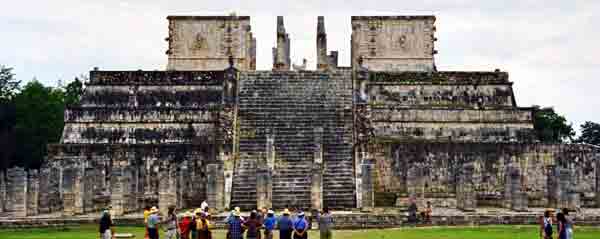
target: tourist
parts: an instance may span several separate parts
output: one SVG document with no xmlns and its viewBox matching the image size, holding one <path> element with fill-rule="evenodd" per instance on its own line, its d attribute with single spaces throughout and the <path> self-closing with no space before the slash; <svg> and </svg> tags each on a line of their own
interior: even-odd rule
<svg viewBox="0 0 600 239">
<path fill-rule="evenodd" d="M 567 222 L 565 217 L 563 213 L 561 212 L 562 213 L 557 213 L 558 228 L 557 239 L 567 239 L 567 230 L 566 226 Z"/>
<path fill-rule="evenodd" d="M 411 223 L 416 223 L 417 221 L 417 214 L 418 208 L 413 197 L 410 198 L 410 203 L 408 209 L 408 222 Z"/>
<path fill-rule="evenodd" d="M 206 212 L 201 212 L 200 214 L 200 218 L 197 222 L 196 227 L 197 235 L 198 235 L 196 239 L 211 239 L 212 237 L 211 227 L 212 227 L 208 218 L 209 214 Z"/>
<path fill-rule="evenodd" d="M 426 206 L 426 208 L 424 212 L 424 219 L 426 223 L 430 223 L 431 221 L 432 208 L 431 203 L 430 201 L 427 201 Z"/>
<path fill-rule="evenodd" d="M 155 207 L 152 207 L 150 211 L 151 215 L 148 218 L 147 224 L 149 237 L 151 239 L 159 239 L 159 233 L 160 219 L 158 214 L 159 210 Z"/>
<path fill-rule="evenodd" d="M 189 212 L 185 212 L 181 221 L 179 225 L 180 231 L 181 239 L 190 239 L 190 235 L 190 231 L 192 226 L 192 213 L 188 211 Z M 196 238 L 191 238 L 191 239 L 195 239 Z"/>
<path fill-rule="evenodd" d="M 227 239 L 242 239 L 242 221 L 240 217 L 240 212 L 236 210 L 233 210 L 233 218 L 226 223 L 227 231 Z"/>
<path fill-rule="evenodd" d="M 107 209 L 105 209 L 102 214 L 102 216 L 99 223 L 99 228 L 100 238 L 103 239 L 110 239 L 114 237 L 114 231 L 113 227 L 114 225 L 111 218 L 110 211 Z"/>
<path fill-rule="evenodd" d="M 304 212 L 300 211 L 298 214 L 296 221 L 294 221 L 293 228 L 294 232 L 293 233 L 293 238 L 296 239 L 307 239 L 308 237 L 308 232 L 307 234 L 308 227 L 308 223 L 305 218 L 304 216 Z"/>
<path fill-rule="evenodd" d="M 190 229 L 191 239 L 197 239 L 198 235 L 197 228 L 197 224 L 200 219 L 201 219 L 201 215 L 202 211 L 201 208 L 196 208 L 194 211 Z"/>
<path fill-rule="evenodd" d="M 323 239 L 331 239 L 332 237 L 332 232 L 334 224 L 333 216 L 331 214 L 328 208 L 326 206 L 324 209 L 323 207 L 323 212 L 319 215 L 318 219 L 318 223 L 320 232 L 320 238 Z"/>
<path fill-rule="evenodd" d="M 546 210 L 540 224 L 540 233 L 542 238 L 545 239 L 552 239 L 553 230 L 552 225 L 552 217 L 551 212 L 550 210 Z"/>
<path fill-rule="evenodd" d="M 143 215 L 144 221 L 145 230 L 145 234 L 144 238 L 147 239 L 149 238 L 148 230 L 147 225 L 148 217 L 151 215 L 150 210 L 150 205 L 149 207 L 148 205 L 144 207 Z"/>
<path fill-rule="evenodd" d="M 573 239 L 574 220 L 574 218 L 570 216 L 569 215 L 569 210 L 568 208 L 564 208 L 562 211 L 563 215 L 564 214 L 566 221 L 566 227 L 567 239 Z"/>
<path fill-rule="evenodd" d="M 273 231 L 275 227 L 276 223 L 276 219 L 274 213 L 274 211 L 270 210 L 268 210 L 266 214 L 267 215 L 263 222 L 263 225 L 265 229 L 264 234 L 264 239 L 273 239 Z"/>
<path fill-rule="evenodd" d="M 290 218 L 290 211 L 286 208 L 278 219 L 277 224 L 277 226 L 280 232 L 280 239 L 291 239 L 292 236 L 293 224 L 292 220 Z"/>
<path fill-rule="evenodd" d="M 166 221 L 165 219 L 166 229 L 166 238 L 171 239 L 176 239 L 179 231 L 178 224 L 177 216 L 175 212 L 175 206 L 169 206 Z"/>
<path fill-rule="evenodd" d="M 262 224 L 259 220 L 258 218 L 258 214 L 256 211 L 252 211 L 248 220 L 246 220 L 243 224 L 243 228 L 246 229 L 246 239 L 257 239 L 260 233 L 260 228 L 262 228 Z"/>
</svg>

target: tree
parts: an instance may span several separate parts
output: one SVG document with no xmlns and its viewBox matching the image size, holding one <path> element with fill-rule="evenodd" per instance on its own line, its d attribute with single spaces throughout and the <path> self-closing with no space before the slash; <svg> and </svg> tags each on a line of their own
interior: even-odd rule
<svg viewBox="0 0 600 239">
<path fill-rule="evenodd" d="M 14 99 L 16 110 L 16 164 L 28 168 L 39 168 L 41 165 L 46 154 L 46 147 L 48 143 L 54 143 L 59 141 L 62 134 L 64 124 L 63 120 L 64 110 L 64 92 L 59 88 L 46 87 L 35 79 L 24 86 L 20 93 L 16 95 Z"/>
<path fill-rule="evenodd" d="M 64 99 L 66 107 L 67 106 L 71 106 L 77 104 L 79 101 L 80 97 L 83 93 L 83 85 L 82 80 L 81 82 L 77 76 L 76 78 L 65 87 L 65 95 Z"/>
<path fill-rule="evenodd" d="M 567 140 L 572 140 L 575 135 L 575 132 L 572 127 L 572 124 L 568 124 L 564 116 L 557 114 L 552 107 L 541 108 L 538 106 L 534 106 L 534 127 L 536 134 L 538 138 L 541 142 L 552 143 L 557 143 L 564 142 Z"/>
<path fill-rule="evenodd" d="M 581 143 L 586 143 L 596 145 L 600 145 L 600 124 L 589 121 L 587 121 L 579 127 L 581 127 L 581 136 L 575 141 Z"/>
<path fill-rule="evenodd" d="M 13 69 L 5 66 L 4 65 L 0 65 L 0 101 L 5 101 L 9 100 L 15 95 L 19 88 L 20 81 L 18 81 L 13 77 L 16 76 L 12 72 Z"/>
</svg>

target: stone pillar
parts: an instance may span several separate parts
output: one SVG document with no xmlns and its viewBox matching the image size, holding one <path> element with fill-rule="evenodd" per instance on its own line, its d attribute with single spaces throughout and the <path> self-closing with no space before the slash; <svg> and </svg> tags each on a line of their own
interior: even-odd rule
<svg viewBox="0 0 600 239">
<path fill-rule="evenodd" d="M 457 189 L 456 198 L 457 196 L 457 208 L 464 211 L 475 211 L 476 207 L 476 194 L 474 190 L 473 179 L 474 166 L 471 164 L 466 164 L 462 166 L 460 173 L 458 171 L 458 184 L 456 185 Z"/>
<path fill-rule="evenodd" d="M 6 211 L 11 213 L 15 217 L 27 217 L 27 175 L 24 169 L 19 167 L 14 168 L 7 170 L 6 191 Z"/>
<path fill-rule="evenodd" d="M 162 215 L 167 215 L 168 207 L 173 206 L 177 206 L 177 197 L 176 168 L 173 163 L 166 159 L 161 162 L 159 176 L 158 202 L 159 209 Z"/>
<path fill-rule="evenodd" d="M 548 203 L 547 207 L 552 208 L 556 208 L 558 207 L 558 203 L 560 199 L 560 187 L 558 177 L 558 168 L 554 165 L 548 165 L 546 170 L 547 174 L 547 193 Z"/>
<path fill-rule="evenodd" d="M 32 170 L 30 171 L 29 172 L 28 178 L 27 199 L 27 215 L 30 216 L 36 215 L 40 212 L 38 211 L 39 193 L 39 183 L 40 179 L 37 170 Z"/>
<path fill-rule="evenodd" d="M 275 135 L 271 132 L 267 133 L 266 142 L 266 147 L 265 149 L 266 155 L 265 161 L 259 160 L 257 166 L 257 207 L 262 209 L 263 207 L 270 208 L 272 207 L 272 190 L 273 174 L 275 159 Z"/>
<path fill-rule="evenodd" d="M 509 166 L 507 170 L 506 176 L 505 191 L 504 190 L 505 207 L 509 208 L 515 211 L 527 211 L 528 198 L 526 192 L 522 188 L 522 176 L 519 168 L 515 167 Z"/>
<path fill-rule="evenodd" d="M 70 216 L 75 215 L 77 211 L 76 208 L 76 191 L 75 193 L 76 188 L 75 184 L 77 179 L 77 168 L 66 168 L 62 170 L 62 181 L 61 188 L 63 205 L 63 213 Z"/>
<path fill-rule="evenodd" d="M 364 210 L 370 210 L 375 207 L 374 188 L 375 187 L 374 182 L 374 169 L 375 163 L 372 159 L 363 159 L 360 166 L 361 170 L 361 188 L 362 190 L 361 195 L 362 203 L 361 208 Z"/>
<path fill-rule="evenodd" d="M 220 163 L 213 163 L 206 164 L 206 199 L 209 206 L 214 208 L 220 211 L 224 209 L 224 178 L 223 165 Z"/>
<path fill-rule="evenodd" d="M 114 215 L 123 215 L 131 210 L 130 205 L 131 197 L 134 197 L 134 193 L 131 186 L 132 178 L 129 163 L 127 159 L 123 159 L 123 155 L 121 153 L 117 152 L 116 156 L 113 160 L 110 179 L 111 189 L 111 194 L 110 198 L 112 209 L 111 213 Z"/>
<path fill-rule="evenodd" d="M 312 172 L 311 185 L 311 205 L 312 209 L 320 210 L 323 206 L 323 147 L 322 142 L 323 132 L 323 128 L 318 127 L 314 129 L 314 136 L 315 140 Z"/>
<path fill-rule="evenodd" d="M 286 71 L 290 70 L 291 63 L 290 56 L 290 41 L 289 36 L 286 32 L 284 25 L 283 16 L 277 16 L 277 46 L 273 50 L 273 70 L 279 70 Z"/>
</svg>

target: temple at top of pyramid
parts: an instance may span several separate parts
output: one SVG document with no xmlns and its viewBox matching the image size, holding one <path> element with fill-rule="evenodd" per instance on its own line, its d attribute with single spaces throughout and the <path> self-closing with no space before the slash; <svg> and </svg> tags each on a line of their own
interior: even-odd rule
<svg viewBox="0 0 600 239">
<path fill-rule="evenodd" d="M 500 71 L 439 71 L 435 65 L 435 16 L 355 16 L 351 18 L 351 66 L 338 66 L 338 52 L 328 51 L 325 19 L 318 16 L 316 30 L 316 70 L 306 70 L 306 65 L 292 65 L 290 58 L 292 36 L 286 30 L 283 17 L 277 17 L 272 70 L 256 71 L 256 40 L 252 34 L 249 16 L 169 16 L 168 63 L 166 71 L 115 71 L 93 70 L 80 101 L 65 110 L 65 125 L 60 143 L 49 145 L 48 157 L 43 169 L 26 171 L 18 168 L 7 171 L 9 177 L 2 177 L 2 210 L 22 216 L 61 212 L 65 215 L 82 214 L 97 211 L 110 205 L 116 215 L 135 212 L 147 205 L 157 205 L 164 211 L 171 205 L 181 208 L 198 207 L 205 199 L 214 210 L 294 207 L 305 209 L 331 208 L 368 210 L 377 207 L 404 207 L 411 197 L 421 203 L 429 201 L 435 206 L 471 211 L 481 207 L 497 207 L 524 212 L 529 207 L 600 207 L 600 149 L 580 144 L 547 144 L 538 142 L 533 127 L 533 109 L 517 105 L 508 73 Z"/>
</svg>

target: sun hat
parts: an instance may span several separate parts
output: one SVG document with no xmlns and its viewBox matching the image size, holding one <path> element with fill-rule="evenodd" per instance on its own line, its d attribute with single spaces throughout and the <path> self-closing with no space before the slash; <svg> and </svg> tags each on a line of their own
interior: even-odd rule
<svg viewBox="0 0 600 239">
<path fill-rule="evenodd" d="M 241 212 L 241 211 L 240 207 L 235 207 L 235 209 L 234 207 L 235 211 L 240 212 Z"/>
<path fill-rule="evenodd" d="M 200 214 L 203 212 L 201 208 L 197 208 L 194 210 L 194 214 L 197 214 L 195 215 Z"/>
<path fill-rule="evenodd" d="M 272 210 L 268 210 L 267 214 L 274 214 L 274 211 Z"/>
<path fill-rule="evenodd" d="M 290 213 L 289 209 L 285 208 L 282 214 L 285 215 L 290 215 Z"/>
<path fill-rule="evenodd" d="M 239 217 L 240 216 L 240 212 L 236 210 L 235 211 L 234 209 L 233 214 L 235 217 Z"/>
<path fill-rule="evenodd" d="M 183 217 L 192 217 L 192 214 L 188 211 L 186 211 L 183 215 Z"/>
<path fill-rule="evenodd" d="M 300 212 L 299 212 L 298 216 L 302 217 L 303 216 L 305 215 L 303 211 L 302 211 Z"/>
<path fill-rule="evenodd" d="M 157 207 L 155 206 L 151 208 L 150 212 L 153 213 L 158 213 L 159 211 Z"/>
</svg>

